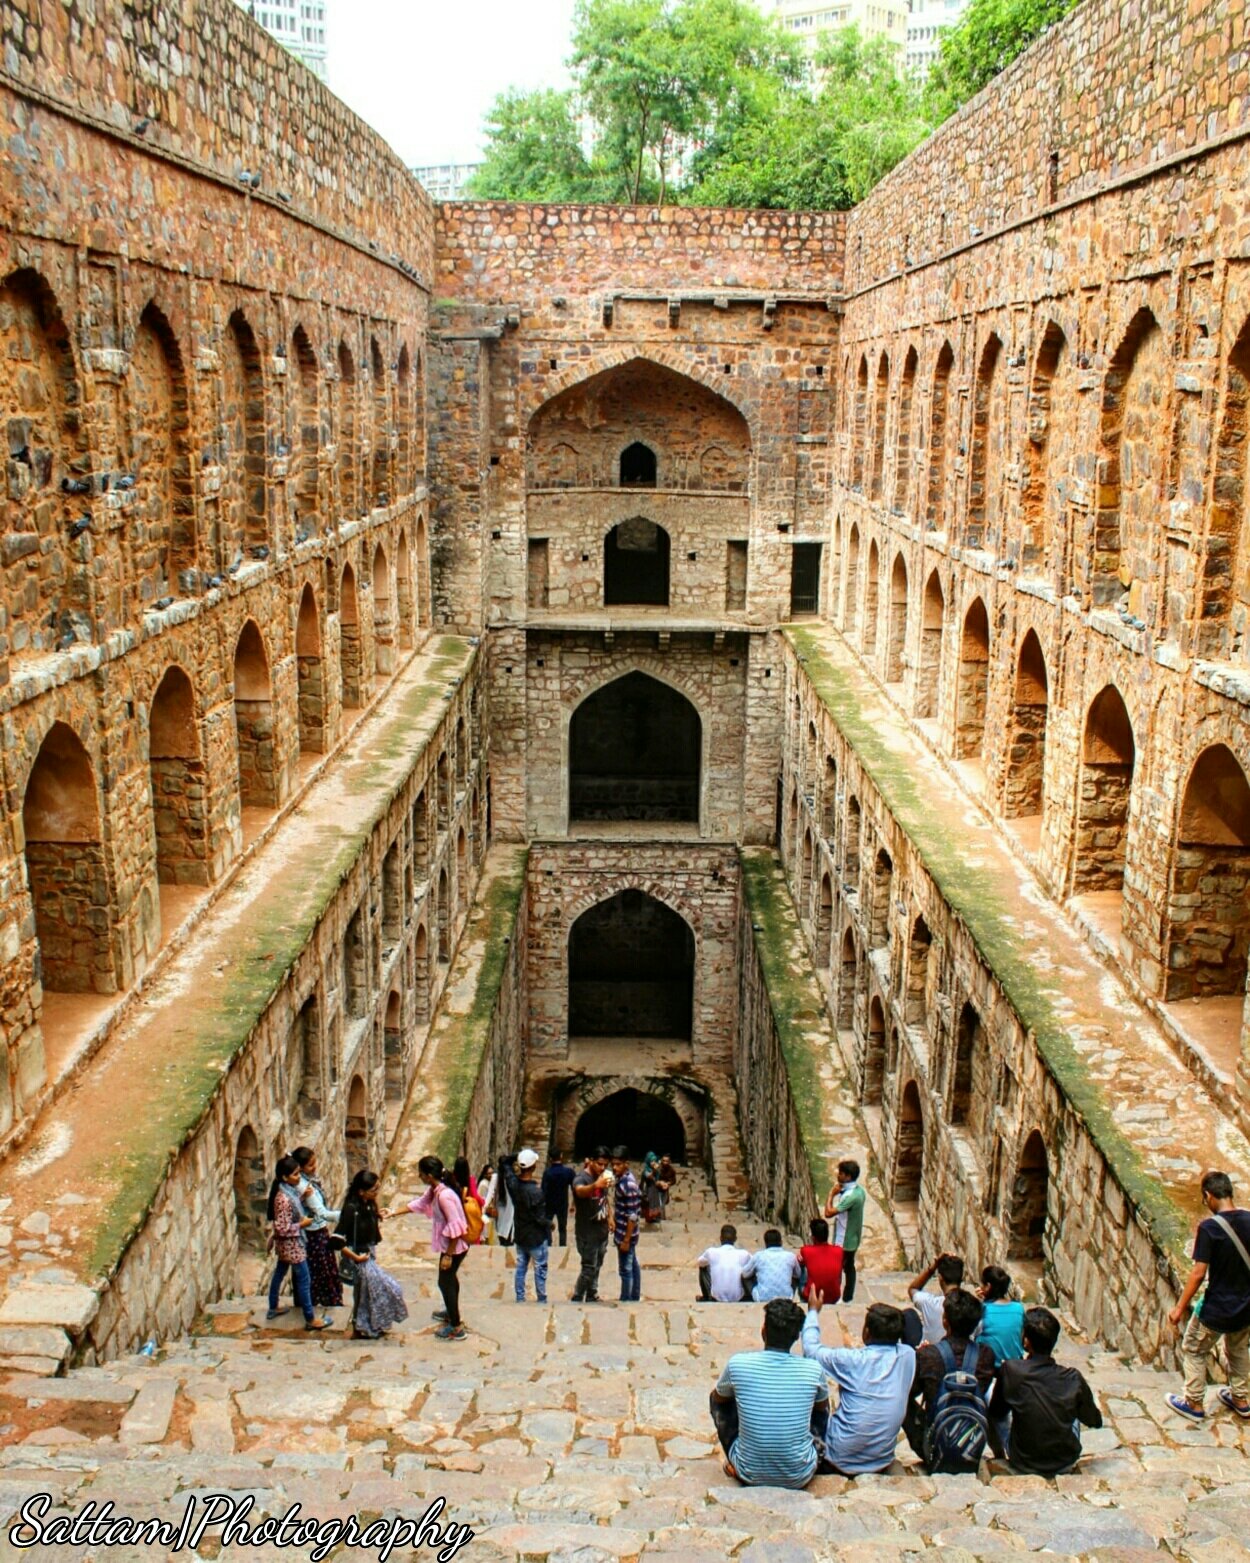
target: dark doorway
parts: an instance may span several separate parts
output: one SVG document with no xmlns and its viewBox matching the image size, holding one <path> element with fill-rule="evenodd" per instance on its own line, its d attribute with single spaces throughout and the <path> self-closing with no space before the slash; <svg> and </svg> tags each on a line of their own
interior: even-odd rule
<svg viewBox="0 0 1250 1563">
<path fill-rule="evenodd" d="M 575 1134 L 574 1160 L 579 1163 L 600 1146 L 612 1149 L 624 1144 L 632 1161 L 639 1161 L 649 1152 L 669 1156 L 678 1164 L 686 1161 L 685 1128 L 677 1111 L 659 1097 L 631 1088 L 625 1088 L 605 1098 L 584 1112 L 578 1122 Z"/>
<path fill-rule="evenodd" d="M 669 601 L 670 565 L 670 541 L 668 533 L 654 522 L 640 516 L 618 523 L 606 536 L 604 548 L 604 606 L 625 605 L 667 606 Z"/>
<path fill-rule="evenodd" d="M 817 613 L 819 609 L 820 575 L 822 546 L 818 543 L 794 543 L 792 551 L 791 598 L 790 609 L 792 617 Z"/>
<path fill-rule="evenodd" d="M 627 446 L 621 453 L 619 467 L 620 486 L 641 487 L 657 487 L 657 459 L 654 450 L 641 442 L 636 441 Z"/>
<path fill-rule="evenodd" d="M 637 671 L 612 682 L 586 699 L 573 715 L 570 727 L 570 821 L 698 821 L 701 747 L 701 721 L 692 704 L 676 690 Z"/>
<path fill-rule="evenodd" d="M 695 945 L 693 933 L 684 919 L 661 902 L 637 889 L 626 889 L 591 908 L 575 921 L 569 935 L 569 1033 L 571 1037 L 644 1037 L 683 1040 L 691 1039 Z"/>
</svg>

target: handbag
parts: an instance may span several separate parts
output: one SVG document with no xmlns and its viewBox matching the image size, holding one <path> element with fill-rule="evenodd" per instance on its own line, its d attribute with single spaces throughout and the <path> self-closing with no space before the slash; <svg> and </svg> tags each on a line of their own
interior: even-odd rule
<svg viewBox="0 0 1250 1563">
<path fill-rule="evenodd" d="M 354 1288 L 358 1280 L 359 1266 L 357 1261 L 351 1258 L 345 1250 L 349 1246 L 357 1252 L 361 1252 L 357 1244 L 358 1211 L 353 1210 L 353 1230 L 352 1243 L 348 1245 L 346 1238 L 336 1233 L 337 1245 L 340 1250 L 338 1254 L 338 1272 L 340 1280 L 344 1285 Z"/>
</svg>

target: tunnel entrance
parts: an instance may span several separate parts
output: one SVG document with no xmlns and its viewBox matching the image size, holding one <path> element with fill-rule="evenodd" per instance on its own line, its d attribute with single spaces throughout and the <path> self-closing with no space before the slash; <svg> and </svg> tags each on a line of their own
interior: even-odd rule
<svg viewBox="0 0 1250 1563">
<path fill-rule="evenodd" d="M 693 705 L 675 689 L 639 671 L 617 679 L 588 697 L 571 716 L 570 733 L 570 821 L 698 821 L 701 749 L 701 720 Z"/>
<path fill-rule="evenodd" d="M 578 1121 L 574 1139 L 574 1158 L 578 1163 L 600 1146 L 613 1149 L 624 1144 L 631 1161 L 640 1161 L 649 1151 L 661 1156 L 668 1155 L 678 1164 L 686 1162 L 686 1134 L 682 1120 L 675 1108 L 658 1097 L 634 1088 L 623 1088 L 585 1110 Z"/>
<path fill-rule="evenodd" d="M 658 900 L 636 889 L 626 889 L 588 909 L 573 925 L 569 938 L 569 998 L 568 1031 L 570 1037 L 642 1037 L 686 1041 L 691 1040 L 694 972 L 694 934 L 682 917 Z"/>
</svg>

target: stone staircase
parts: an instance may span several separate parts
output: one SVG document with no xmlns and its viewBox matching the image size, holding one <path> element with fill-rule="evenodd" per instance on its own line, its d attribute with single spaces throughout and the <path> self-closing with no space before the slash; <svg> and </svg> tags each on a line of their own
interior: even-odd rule
<svg viewBox="0 0 1250 1563">
<path fill-rule="evenodd" d="M 324 1519 L 423 1514 L 436 1495 L 447 1498 L 447 1518 L 472 1526 L 476 1536 L 457 1556 L 468 1559 L 629 1560 L 867 1560 L 1014 1558 L 1027 1551 L 1130 1563 L 1149 1556 L 1227 1563 L 1250 1556 L 1250 1428 L 1224 1412 L 1193 1428 L 1163 1408 L 1172 1378 L 1067 1338 L 1061 1348 L 1094 1382 L 1108 1425 L 1088 1437 L 1080 1470 L 1051 1483 L 986 1464 L 978 1477 L 929 1479 L 904 1447 L 889 1474 L 855 1481 L 819 1477 L 805 1493 L 741 1488 L 724 1477 L 707 1418 L 707 1392 L 728 1354 L 758 1344 L 758 1306 L 695 1305 L 694 1257 L 717 1237 L 722 1214 L 707 1184 L 686 1176 L 668 1222 L 642 1236 L 643 1301 L 596 1308 L 568 1302 L 578 1263 L 573 1247 L 554 1252 L 547 1307 L 514 1302 L 508 1250 L 475 1248 L 462 1270 L 467 1341 L 442 1344 L 431 1333 L 435 1275 L 425 1221 L 405 1216 L 387 1225 L 382 1259 L 403 1281 L 412 1316 L 384 1342 L 352 1342 L 342 1332 L 306 1337 L 295 1314 L 268 1324 L 262 1297 L 217 1303 L 192 1337 L 141 1356 L 47 1380 L 11 1374 L 0 1385 L 0 1502 L 4 1523 L 31 1492 L 50 1492 L 59 1513 L 110 1499 L 118 1514 L 179 1519 L 189 1496 L 221 1491 L 256 1497 L 251 1522 L 299 1503 L 303 1512 Z M 825 1311 L 826 1341 L 855 1340 L 870 1300 L 900 1300 L 904 1277 L 870 1272 L 854 1305 Z M 202 1555 L 253 1559 L 306 1557 L 308 1549 L 208 1547 Z M 87 1548 L 48 1546 L 32 1554 L 42 1559 L 103 1557 Z M 737 1219 L 744 1242 L 759 1243 L 761 1223 Z M 126 1558 L 166 1558 L 165 1549 L 134 1547 Z M 617 1293 L 609 1257 L 602 1294 Z"/>
</svg>

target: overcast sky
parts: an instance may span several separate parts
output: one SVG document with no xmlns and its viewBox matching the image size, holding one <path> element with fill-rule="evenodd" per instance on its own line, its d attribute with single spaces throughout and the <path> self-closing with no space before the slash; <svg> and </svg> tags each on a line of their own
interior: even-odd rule
<svg viewBox="0 0 1250 1563">
<path fill-rule="evenodd" d="M 568 53 L 574 0 L 327 0 L 329 86 L 358 114 L 380 132 L 408 165 L 477 160 L 481 157 L 482 119 L 497 93 L 510 86 L 568 85 L 564 61 Z"/>
</svg>

